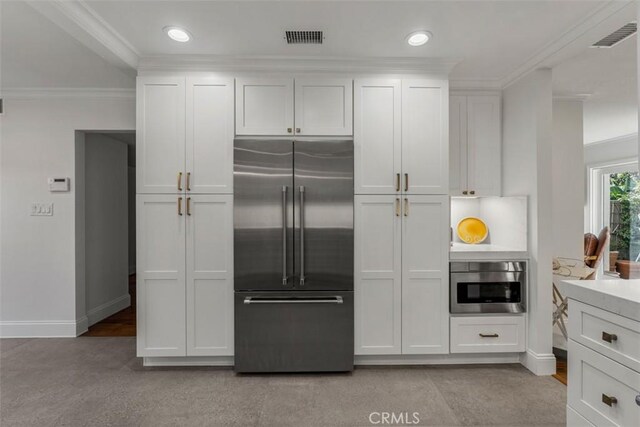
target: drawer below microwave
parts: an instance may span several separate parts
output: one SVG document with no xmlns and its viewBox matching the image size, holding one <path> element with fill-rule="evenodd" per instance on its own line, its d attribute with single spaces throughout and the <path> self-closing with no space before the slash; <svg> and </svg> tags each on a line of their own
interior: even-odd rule
<svg viewBox="0 0 640 427">
<path fill-rule="evenodd" d="M 450 317 L 450 347 L 451 353 L 478 353 L 509 352 L 525 352 L 525 328 L 524 315 L 504 316 Z"/>
</svg>

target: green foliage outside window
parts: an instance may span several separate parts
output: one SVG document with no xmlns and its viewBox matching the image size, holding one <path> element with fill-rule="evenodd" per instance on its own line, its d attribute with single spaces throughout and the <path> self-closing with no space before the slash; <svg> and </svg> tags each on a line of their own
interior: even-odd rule
<svg viewBox="0 0 640 427">
<path fill-rule="evenodd" d="M 611 233 L 610 251 L 619 251 L 619 259 L 630 259 L 635 260 L 640 250 L 640 235 L 639 228 L 640 222 L 638 215 L 640 212 L 640 179 L 637 173 L 624 172 L 610 175 L 611 225 L 610 223 Z"/>
</svg>

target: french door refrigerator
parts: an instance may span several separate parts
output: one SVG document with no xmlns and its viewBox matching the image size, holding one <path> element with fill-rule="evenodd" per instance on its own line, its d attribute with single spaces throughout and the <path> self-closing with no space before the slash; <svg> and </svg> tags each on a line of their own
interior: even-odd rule
<svg viewBox="0 0 640 427">
<path fill-rule="evenodd" d="M 234 141 L 234 259 L 235 317 L 235 372 L 250 372 L 349 371 L 353 369 L 353 165 L 353 141 L 341 139 L 249 139 L 239 138 Z"/>
</svg>

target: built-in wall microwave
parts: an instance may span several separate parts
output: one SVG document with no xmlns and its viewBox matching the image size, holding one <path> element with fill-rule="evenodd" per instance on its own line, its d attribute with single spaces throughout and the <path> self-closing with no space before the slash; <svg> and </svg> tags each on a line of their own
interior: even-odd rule
<svg viewBox="0 0 640 427">
<path fill-rule="evenodd" d="M 450 262 L 450 313 L 521 313 L 526 311 L 527 265 L 522 261 L 509 261 L 499 262 L 494 261 L 490 262 Z"/>
</svg>

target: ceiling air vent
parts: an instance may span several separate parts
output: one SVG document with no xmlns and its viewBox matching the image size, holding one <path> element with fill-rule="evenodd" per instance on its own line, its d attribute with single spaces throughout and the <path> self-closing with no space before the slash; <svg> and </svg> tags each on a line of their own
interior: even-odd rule
<svg viewBox="0 0 640 427">
<path fill-rule="evenodd" d="M 286 31 L 285 37 L 287 41 L 287 44 L 322 44 L 324 39 L 322 31 Z"/>
<path fill-rule="evenodd" d="M 637 22 L 632 22 L 625 25 L 602 39 L 591 46 L 595 48 L 610 48 L 616 45 L 631 36 L 637 32 Z"/>
</svg>

